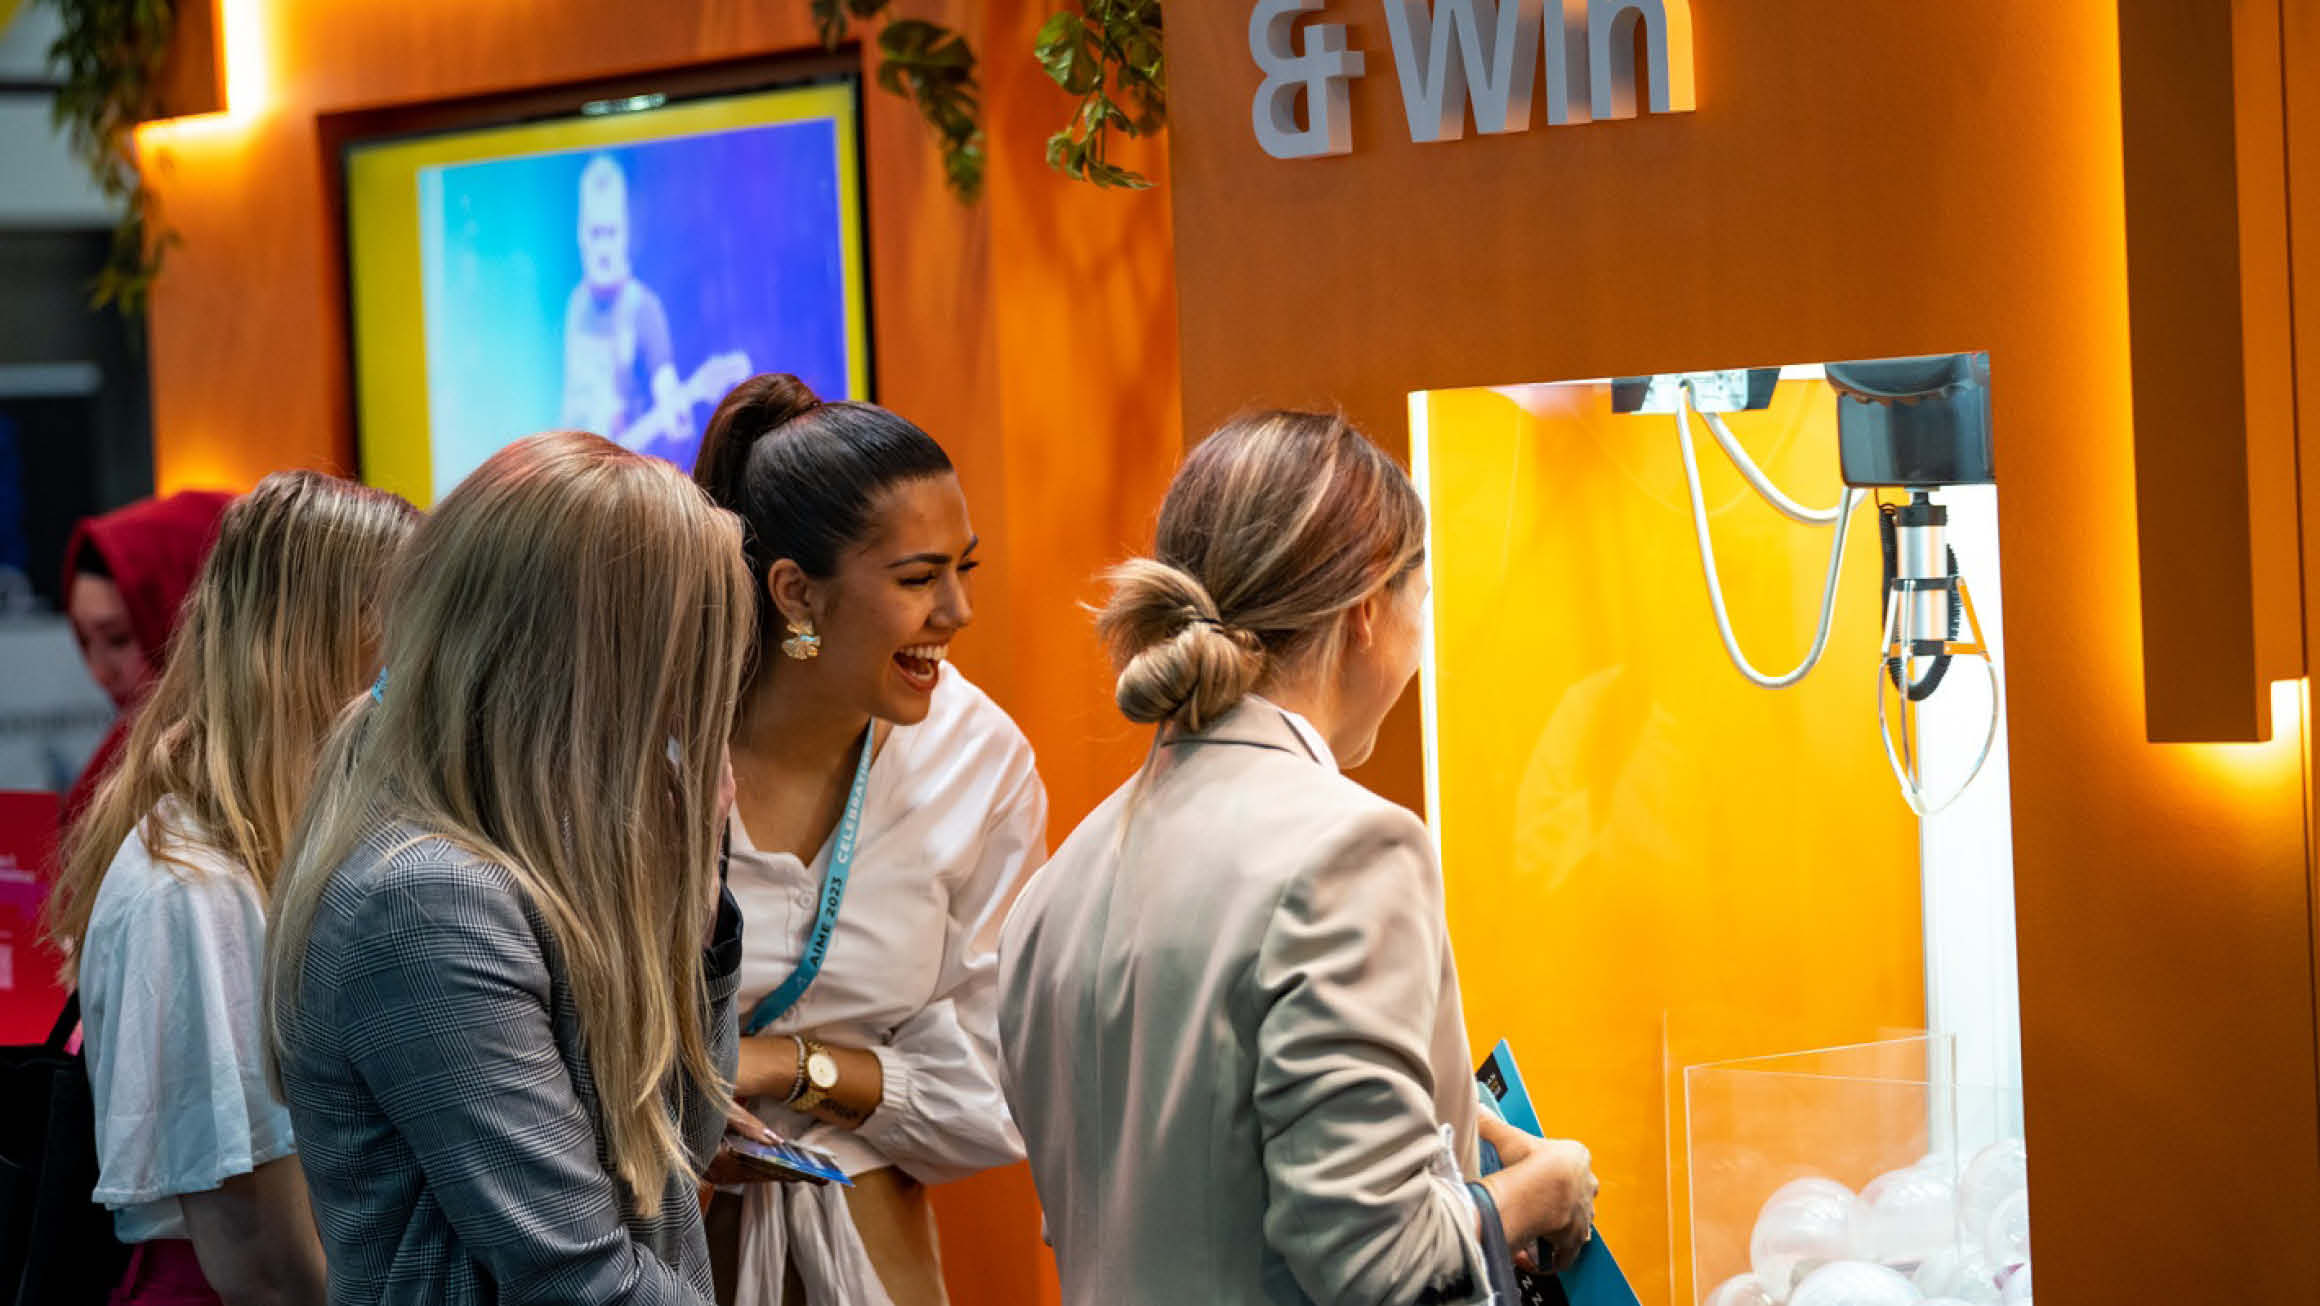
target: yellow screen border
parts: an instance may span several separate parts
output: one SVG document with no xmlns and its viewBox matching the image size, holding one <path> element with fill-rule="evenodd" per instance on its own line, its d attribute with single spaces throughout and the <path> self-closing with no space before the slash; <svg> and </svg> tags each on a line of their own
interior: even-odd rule
<svg viewBox="0 0 2320 1306">
<path fill-rule="evenodd" d="M 427 168 L 506 157 L 623 145 L 745 128 L 830 119 L 835 125 L 850 393 L 870 397 L 869 328 L 857 83 L 847 80 L 705 97 L 646 111 L 463 129 L 408 140 L 352 144 L 344 153 L 348 279 L 359 460 L 363 481 L 427 508 L 434 500 L 425 344 L 419 176 Z"/>
</svg>

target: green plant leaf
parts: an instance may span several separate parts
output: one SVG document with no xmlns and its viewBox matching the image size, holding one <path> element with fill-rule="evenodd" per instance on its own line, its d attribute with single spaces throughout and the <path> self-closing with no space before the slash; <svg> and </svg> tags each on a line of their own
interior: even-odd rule
<svg viewBox="0 0 2320 1306">
<path fill-rule="evenodd" d="M 157 201 L 137 171 L 133 132 L 137 124 L 157 115 L 159 87 L 174 21 L 170 0 L 35 0 L 56 10 L 61 23 L 47 56 L 62 78 L 52 103 L 51 118 L 101 194 L 120 203 L 123 212 L 112 235 L 106 264 L 89 286 L 91 305 L 135 317 L 143 313 L 165 253 L 177 240 L 159 221 Z"/>
<path fill-rule="evenodd" d="M 876 78 L 882 88 L 910 99 L 934 133 L 943 162 L 946 184 L 964 201 L 979 197 L 985 171 L 979 90 L 975 75 L 976 55 L 961 33 L 922 19 L 897 19 L 887 24 L 878 39 L 882 60 Z"/>
<path fill-rule="evenodd" d="M 1079 16 L 1067 10 L 1054 13 L 1041 26 L 1034 41 L 1034 56 L 1060 86 L 1065 83 L 1070 65 L 1076 58 L 1080 46 L 1079 33 L 1081 22 Z"/>
<path fill-rule="evenodd" d="M 1160 0 L 1078 0 L 1077 7 L 1058 10 L 1041 23 L 1033 52 L 1053 82 L 1079 99 L 1063 128 L 1048 138 L 1048 165 L 1065 175 L 1106 188 L 1147 189 L 1150 180 L 1107 159 L 1108 146 L 1114 138 L 1147 136 L 1164 128 L 1166 117 L 1165 63 Z"/>
</svg>

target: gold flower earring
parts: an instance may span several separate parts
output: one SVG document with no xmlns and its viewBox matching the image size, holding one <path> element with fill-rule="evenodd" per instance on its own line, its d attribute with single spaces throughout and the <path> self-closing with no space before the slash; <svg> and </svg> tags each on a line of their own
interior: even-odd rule
<svg viewBox="0 0 2320 1306">
<path fill-rule="evenodd" d="M 821 640 L 809 621 L 790 620 L 786 623 L 789 636 L 782 642 L 781 649 L 786 656 L 794 660 L 808 661 L 817 657 L 821 650 Z"/>
</svg>

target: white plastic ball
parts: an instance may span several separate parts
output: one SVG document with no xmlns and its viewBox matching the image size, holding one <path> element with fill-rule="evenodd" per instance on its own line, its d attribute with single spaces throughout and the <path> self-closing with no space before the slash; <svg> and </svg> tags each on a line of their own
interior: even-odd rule
<svg viewBox="0 0 2320 1306">
<path fill-rule="evenodd" d="M 2002 1275 L 2029 1262 L 2031 1241 L 2029 1201 L 2027 1192 L 2017 1192 L 2003 1200 L 1988 1219 L 1983 1238 L 1983 1249 L 1986 1261 Z"/>
<path fill-rule="evenodd" d="M 1751 1272 L 1731 1277 L 1716 1288 L 1706 1299 L 1704 1306 L 1776 1306 L 1773 1299 Z"/>
<path fill-rule="evenodd" d="M 1789 1306 L 1916 1306 L 1923 1299 L 1907 1278 L 1889 1268 L 1864 1262 L 1846 1261 L 1823 1266 L 1807 1277 L 1790 1298 Z"/>
<path fill-rule="evenodd" d="M 1852 1235 L 1854 1254 L 1861 1259 L 1888 1265 L 1917 1265 L 1941 1250 L 1954 1247 L 1958 1238 L 1955 1190 L 1949 1179 L 1931 1168 L 1910 1167 L 1880 1176 L 1864 1188 L 1853 1211 Z"/>
<path fill-rule="evenodd" d="M 1800 1197 L 1819 1196 L 1835 1200 L 1851 1200 L 1855 1198 L 1853 1190 L 1837 1180 L 1816 1176 L 1809 1176 L 1790 1181 L 1774 1191 L 1764 1204 L 1765 1209 Z"/>
<path fill-rule="evenodd" d="M 1972 1159 L 1958 1181 L 1958 1200 L 1962 1219 L 1969 1236 L 1978 1235 L 2001 1203 L 2013 1194 L 2027 1190 L 2028 1182 L 2026 1145 L 2019 1139 L 2006 1139 L 1984 1148 Z"/>
<path fill-rule="evenodd" d="M 1946 1248 L 1930 1256 L 1919 1265 L 1913 1277 L 1914 1285 L 1930 1299 L 1945 1299 L 1963 1302 L 1968 1306 L 1999 1306 L 2001 1298 L 1995 1275 L 1987 1266 L 1977 1238 L 1967 1246 Z"/>
<path fill-rule="evenodd" d="M 1844 1186 L 1828 1181 L 1802 1181 L 1779 1190 L 1760 1212 L 1750 1242 L 1750 1261 L 1755 1278 L 1775 1304 L 1787 1301 L 1799 1282 L 1820 1265 L 1851 1258 L 1850 1224 L 1858 1199 Z"/>
</svg>

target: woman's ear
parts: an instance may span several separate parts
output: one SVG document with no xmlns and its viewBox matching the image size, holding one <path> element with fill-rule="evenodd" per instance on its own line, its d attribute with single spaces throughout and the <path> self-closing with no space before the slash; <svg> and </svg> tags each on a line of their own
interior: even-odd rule
<svg viewBox="0 0 2320 1306">
<path fill-rule="evenodd" d="M 1349 649 L 1361 650 L 1370 647 L 1374 641 L 1383 610 L 1386 590 L 1382 588 L 1372 592 L 1347 611 L 1345 619 L 1345 638 Z"/>
<path fill-rule="evenodd" d="M 814 625 L 817 603 L 817 586 L 794 560 L 784 558 L 776 561 L 768 570 L 765 583 L 769 594 L 785 624 Z"/>
</svg>

